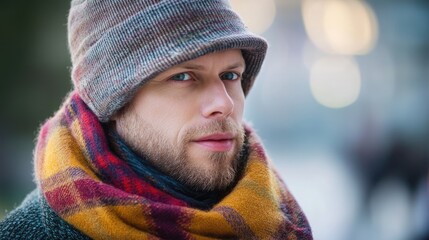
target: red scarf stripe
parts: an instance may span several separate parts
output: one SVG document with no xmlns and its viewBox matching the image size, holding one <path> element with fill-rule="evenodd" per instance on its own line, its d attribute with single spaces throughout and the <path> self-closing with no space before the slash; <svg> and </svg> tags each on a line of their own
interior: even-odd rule
<svg viewBox="0 0 429 240">
<path fill-rule="evenodd" d="M 112 152 L 108 145 L 104 130 L 95 115 L 91 112 L 87 106 L 80 98 L 77 94 L 73 94 L 71 101 L 71 107 L 74 112 L 70 112 L 71 117 L 67 123 L 69 127 L 74 121 L 78 121 L 85 143 L 85 149 L 88 153 L 92 164 L 98 171 L 103 178 L 103 181 L 112 185 L 129 193 L 143 196 L 156 201 L 160 201 L 169 204 L 176 204 L 186 206 L 187 204 L 180 200 L 173 198 L 166 193 L 154 187 L 137 176 L 135 172 Z"/>
</svg>

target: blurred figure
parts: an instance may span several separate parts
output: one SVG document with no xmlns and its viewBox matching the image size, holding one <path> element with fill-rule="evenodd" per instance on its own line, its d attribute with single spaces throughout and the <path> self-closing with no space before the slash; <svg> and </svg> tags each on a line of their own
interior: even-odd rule
<svg viewBox="0 0 429 240">
<path fill-rule="evenodd" d="M 429 238 L 427 230 L 429 226 L 428 196 L 429 184 L 426 183 L 428 177 L 429 163 L 427 143 L 424 139 L 420 140 L 413 138 L 409 138 L 403 133 L 399 131 L 394 132 L 386 142 L 386 145 L 382 144 L 375 122 L 368 121 L 365 126 L 354 149 L 350 154 L 354 160 L 354 168 L 358 174 L 363 188 L 362 217 L 366 219 L 365 221 L 374 221 L 374 219 L 381 217 L 376 215 L 384 214 L 377 209 L 384 205 L 390 207 L 391 217 L 402 218 L 402 222 L 406 222 L 410 227 L 403 227 L 407 235 L 413 239 L 425 240 Z M 401 215 L 402 210 L 394 207 L 398 203 L 398 199 L 390 199 L 393 197 L 400 197 L 406 200 L 403 204 L 410 206 L 410 213 L 405 215 Z M 398 195 L 387 189 L 393 188 L 393 191 L 400 193 L 404 190 L 403 196 Z M 391 196 L 381 196 L 379 194 L 394 194 Z M 418 202 L 424 202 L 419 206 Z M 414 215 L 422 215 L 418 218 Z M 412 215 L 416 211 L 419 213 Z M 388 203 L 393 201 L 397 203 Z M 384 224 L 390 224 L 386 222 Z"/>
</svg>

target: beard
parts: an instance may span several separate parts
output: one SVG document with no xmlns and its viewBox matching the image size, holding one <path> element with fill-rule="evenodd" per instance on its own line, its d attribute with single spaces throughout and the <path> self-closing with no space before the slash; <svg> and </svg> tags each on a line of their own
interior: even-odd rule
<svg viewBox="0 0 429 240">
<path fill-rule="evenodd" d="M 132 110 L 121 113 L 116 120 L 116 130 L 128 146 L 139 155 L 148 161 L 156 168 L 165 174 L 194 189 L 203 191 L 224 190 L 231 186 L 234 182 L 237 174 L 241 157 L 241 152 L 243 148 L 245 135 L 243 126 L 240 125 L 228 119 L 220 120 L 213 120 L 209 123 L 203 125 L 188 127 L 183 133 L 177 144 L 174 144 L 161 129 L 157 129 Z M 189 150 L 192 140 L 218 132 L 229 132 L 236 136 L 234 140 L 234 146 L 232 150 L 224 152 L 205 151 L 199 154 L 192 154 Z"/>
</svg>

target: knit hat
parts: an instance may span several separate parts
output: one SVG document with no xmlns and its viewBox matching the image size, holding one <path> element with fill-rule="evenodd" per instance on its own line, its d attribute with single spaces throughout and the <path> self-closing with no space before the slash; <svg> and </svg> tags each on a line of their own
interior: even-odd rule
<svg viewBox="0 0 429 240">
<path fill-rule="evenodd" d="M 247 95 L 261 67 L 268 46 L 264 39 L 249 32 L 238 16 L 231 8 L 227 0 L 72 0 L 68 21 L 68 34 L 69 46 L 72 62 L 72 80 L 75 88 L 83 100 L 102 122 L 108 121 L 111 116 L 127 103 L 141 86 L 160 73 L 182 62 L 196 58 L 212 52 L 235 48 L 241 49 L 246 65 L 242 83 L 243 91 Z"/>
</svg>

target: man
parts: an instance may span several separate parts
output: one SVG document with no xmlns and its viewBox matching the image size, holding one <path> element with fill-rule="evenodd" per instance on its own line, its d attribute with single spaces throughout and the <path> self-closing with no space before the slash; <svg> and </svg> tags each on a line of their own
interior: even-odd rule
<svg viewBox="0 0 429 240">
<path fill-rule="evenodd" d="M 73 65 L 72 78 L 75 87 L 58 112 L 41 127 L 35 153 L 35 175 L 37 187 L 0 225 L 2 239 L 312 239 L 311 230 L 302 211 L 273 168 L 253 130 L 242 122 L 244 101 L 263 62 L 267 46 L 265 40 L 249 32 L 225 0 L 158 1 L 126 0 L 115 1 L 97 0 L 72 0 L 68 23 L 69 45 Z"/>
</svg>

